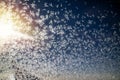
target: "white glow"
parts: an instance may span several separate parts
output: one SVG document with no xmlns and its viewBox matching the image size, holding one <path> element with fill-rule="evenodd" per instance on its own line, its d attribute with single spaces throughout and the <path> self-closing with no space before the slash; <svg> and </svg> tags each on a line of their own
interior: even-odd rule
<svg viewBox="0 0 120 80">
<path fill-rule="evenodd" d="M 5 23 L 4 20 L 2 21 L 0 21 L 0 37 L 5 38 L 15 33 L 14 32 L 14 31 L 12 27 L 12 23 Z"/>
<path fill-rule="evenodd" d="M 3 53 L 9 49 L 4 47 L 9 46 L 9 44 L 13 43 L 17 41 L 28 40 L 34 40 L 34 37 L 32 35 L 32 28 L 28 20 L 28 22 L 23 21 L 27 19 L 25 19 L 22 17 L 19 16 L 21 15 L 17 12 L 11 11 L 13 10 L 9 7 L 11 6 L 7 7 L 5 4 L 1 3 L 0 4 L 0 49 L 1 53 Z M 14 55 L 16 54 L 11 54 Z"/>
<path fill-rule="evenodd" d="M 15 25 L 14 22 L 16 20 L 12 20 L 12 16 L 11 18 L 12 13 L 8 11 L 9 12 L 4 13 L 6 14 L 0 15 L 0 39 L 5 39 L 14 38 L 12 37 L 17 38 L 21 38 L 19 37 L 24 38 L 29 38 L 29 36 L 24 34 L 20 32 L 15 30 L 15 26 L 16 27 L 20 25 Z"/>
<path fill-rule="evenodd" d="M 10 15 L 12 14 L 10 12 L 6 12 L 6 13 L 1 15 L 0 18 L 0 38 L 6 38 L 13 34 L 14 34 L 13 26 L 14 26 L 13 22 Z"/>
</svg>

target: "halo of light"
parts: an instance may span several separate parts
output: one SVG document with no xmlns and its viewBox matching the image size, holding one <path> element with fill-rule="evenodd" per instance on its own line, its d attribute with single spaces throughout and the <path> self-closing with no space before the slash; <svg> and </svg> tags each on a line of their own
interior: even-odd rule
<svg viewBox="0 0 120 80">
<path fill-rule="evenodd" d="M 12 11 L 12 6 L 10 5 L 11 6 L 4 4 L 6 3 L 2 2 L 0 4 L 1 9 L 0 7 L 0 37 L 1 39 L 5 39 L 14 38 L 12 37 L 17 38 L 21 38 L 19 37 L 25 38 L 29 38 L 32 36 L 28 35 L 32 33 L 32 29 L 30 23 L 28 22 L 22 21 L 25 19 L 21 18 L 21 17 L 19 13 L 15 12 Z"/>
</svg>

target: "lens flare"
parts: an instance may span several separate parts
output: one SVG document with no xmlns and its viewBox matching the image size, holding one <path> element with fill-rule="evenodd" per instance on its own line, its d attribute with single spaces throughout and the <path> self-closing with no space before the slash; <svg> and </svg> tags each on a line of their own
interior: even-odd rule
<svg viewBox="0 0 120 80">
<path fill-rule="evenodd" d="M 11 14 L 7 12 L 7 13 L 1 16 L 0 19 L 0 38 L 7 38 L 7 37 L 12 35 L 16 33 L 15 32 L 13 29 L 13 25 L 14 26 L 13 22 L 10 18 L 9 15 Z"/>
<path fill-rule="evenodd" d="M 25 22 L 28 20 L 23 18 L 22 18 L 20 14 L 12 10 L 12 6 L 6 5 L 6 4 L 1 2 L 0 5 L 0 39 L 4 39 L 17 38 L 30 38 L 31 37 L 30 34 L 32 34 L 32 30 L 31 26 L 29 22 Z"/>
</svg>

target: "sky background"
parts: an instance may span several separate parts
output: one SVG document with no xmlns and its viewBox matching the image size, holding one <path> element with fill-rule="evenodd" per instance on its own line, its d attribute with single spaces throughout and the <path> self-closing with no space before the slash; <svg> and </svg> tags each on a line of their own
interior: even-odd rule
<svg viewBox="0 0 120 80">
<path fill-rule="evenodd" d="M 73 72 L 79 72 L 83 71 L 88 72 L 97 72 L 95 71 L 102 72 L 117 72 L 119 73 L 120 64 L 119 62 L 120 58 L 120 54 L 119 50 L 120 42 L 119 43 L 120 35 L 119 36 L 120 29 L 119 6 L 119 2 L 110 0 L 106 1 L 102 0 L 92 0 L 94 1 L 88 0 L 64 0 L 66 1 L 58 0 L 47 0 L 49 1 L 41 0 L 40 2 L 36 1 L 37 2 L 30 0 L 30 5 L 33 1 L 36 5 L 37 6 L 35 7 L 40 9 L 40 15 L 46 18 L 44 21 L 44 25 L 48 28 L 48 36 L 53 34 L 54 35 L 54 39 L 52 41 L 48 40 L 47 43 L 49 43 L 53 46 L 49 49 L 50 54 L 48 55 L 46 60 L 50 61 L 54 64 L 55 64 L 59 71 L 60 70 L 65 70 Z M 49 27 L 53 27 L 53 32 L 51 31 L 49 32 Z M 52 57 L 56 57 L 53 60 Z"/>
<path fill-rule="evenodd" d="M 48 74 L 48 76 L 55 75 L 62 75 L 66 74 L 70 75 L 70 74 L 74 75 L 79 74 L 77 75 L 91 74 L 89 75 L 96 74 L 109 74 L 115 76 L 120 74 L 120 8 L 120 1 L 110 0 L 22 0 L 20 4 L 19 0 L 14 4 L 17 4 L 13 6 L 17 6 L 20 10 L 23 10 L 23 6 L 29 6 L 27 13 L 28 14 L 30 15 L 33 21 L 32 28 L 33 26 L 36 30 L 35 41 L 31 42 L 27 42 L 23 40 L 16 45 L 13 43 L 16 47 L 13 47 L 9 49 L 15 49 L 10 52 L 13 53 L 17 53 L 12 57 L 14 61 L 15 59 L 16 65 L 17 65 L 25 69 L 30 72 L 44 74 Z M 119 80 L 120 78 L 120 77 L 112 77 Z M 74 78 L 73 78 L 73 80 L 78 80 Z M 30 14 L 32 13 L 36 15 L 34 15 Z M 21 47 L 21 46 L 25 46 L 26 47 Z"/>
</svg>

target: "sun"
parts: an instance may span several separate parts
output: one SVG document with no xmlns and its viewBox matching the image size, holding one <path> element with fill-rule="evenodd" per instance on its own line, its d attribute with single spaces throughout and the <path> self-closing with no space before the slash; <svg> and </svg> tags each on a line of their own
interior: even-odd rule
<svg viewBox="0 0 120 80">
<path fill-rule="evenodd" d="M 14 6 L 15 3 L 12 5 L 13 4 L 9 5 L 9 2 L 4 2 L 8 0 L 0 0 L 0 52 L 3 53 L 6 51 L 8 51 L 8 48 L 5 48 L 6 46 L 10 48 L 9 44 L 10 46 L 13 43 L 28 41 L 34 41 L 35 39 L 34 35 L 35 35 L 36 32 L 35 31 L 33 22 L 31 22 L 31 21 L 30 17 L 31 18 L 30 14 L 25 13 L 25 10 L 24 10 L 18 7 L 20 6 L 17 6 L 17 8 L 15 4 Z"/>
<path fill-rule="evenodd" d="M 25 37 L 23 38 L 29 38 L 30 36 L 31 33 L 32 35 L 32 31 L 33 31 L 29 21 L 27 23 L 27 18 L 26 20 L 23 16 L 22 18 L 21 16 L 18 12 L 12 11 L 12 6 L 6 6 L 6 4 L 4 3 L 0 3 L 0 39 L 5 39 L 23 37 L 21 38 Z"/>
<path fill-rule="evenodd" d="M 15 19 L 10 15 L 12 15 L 12 13 L 8 11 L 4 13 L 5 14 L 0 15 L 0 38 L 3 39 L 7 39 L 11 37 L 11 38 L 14 37 L 14 38 L 17 37 L 22 37 L 24 35 L 24 36 L 27 34 L 24 34 L 21 32 L 19 32 L 21 31 L 17 29 L 21 27 L 19 26 L 22 24 L 16 24 L 16 22 L 15 21 L 19 22 L 20 21 L 16 19 L 17 20 L 13 20 Z M 23 28 L 22 26 L 21 28 Z M 27 37 L 27 36 L 26 35 L 26 37 Z"/>
<path fill-rule="evenodd" d="M 6 38 L 14 34 L 15 34 L 15 32 L 13 28 L 13 26 L 15 26 L 13 23 L 12 19 L 10 17 L 10 13 L 8 12 L 6 13 L 5 14 L 0 16 L 0 38 Z"/>
</svg>

